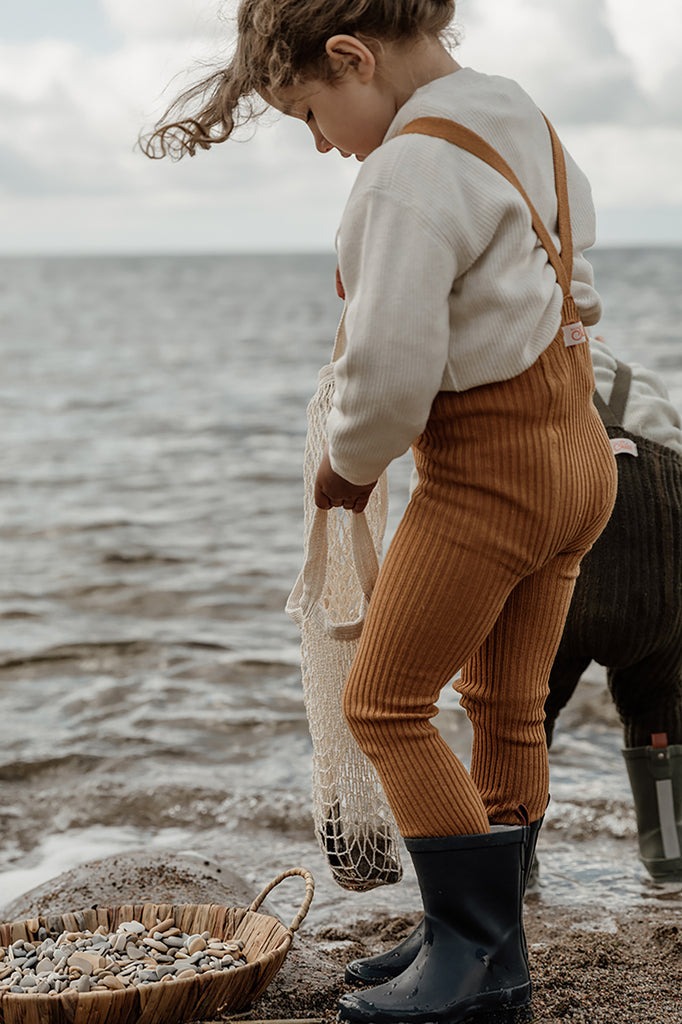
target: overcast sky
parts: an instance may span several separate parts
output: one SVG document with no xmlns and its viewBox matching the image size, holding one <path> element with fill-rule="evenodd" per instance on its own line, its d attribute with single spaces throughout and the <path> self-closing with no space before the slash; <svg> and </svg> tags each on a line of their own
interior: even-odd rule
<svg viewBox="0 0 682 1024">
<path fill-rule="evenodd" d="M 219 61 L 229 44 L 234 3 L 215 0 L 23 0 L 4 6 L 0 21 L 0 251 L 6 253 L 199 251 L 330 250 L 342 207 L 359 165 L 336 154 L 317 155 L 306 127 L 284 119 L 259 126 L 250 142 L 228 142 L 178 164 L 148 160 L 133 148 L 138 131 L 155 119 L 202 61 Z M 591 179 L 597 208 L 600 244 L 682 243 L 682 2 L 673 0 L 459 0 L 456 19 L 463 37 L 457 56 L 460 62 L 485 72 L 508 75 L 521 83 L 554 122 L 570 150 Z"/>
</svg>

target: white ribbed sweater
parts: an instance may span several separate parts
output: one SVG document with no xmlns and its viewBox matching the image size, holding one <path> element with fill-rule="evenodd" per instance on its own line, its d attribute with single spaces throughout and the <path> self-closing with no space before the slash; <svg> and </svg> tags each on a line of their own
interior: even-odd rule
<svg viewBox="0 0 682 1024">
<path fill-rule="evenodd" d="M 433 400 L 439 390 L 462 390 L 516 376 L 530 366 L 551 342 L 559 328 L 562 297 L 554 272 L 532 228 L 528 207 L 515 188 L 481 160 L 441 139 L 412 135 L 395 137 L 408 122 L 420 116 L 448 117 L 474 130 L 499 151 L 518 176 L 555 241 L 557 208 L 550 136 L 540 110 L 515 82 L 463 69 L 419 88 L 397 113 L 382 144 L 362 165 L 344 212 L 337 239 L 340 272 L 346 294 L 346 351 L 336 364 L 336 397 L 328 424 L 331 463 L 336 472 L 357 485 L 374 481 L 393 459 L 404 453 L 425 427 Z M 574 247 L 573 294 L 586 326 L 598 322 L 602 306 L 593 286 L 592 268 L 581 253 L 595 241 L 594 211 L 589 184 L 570 156 L 566 154 Z"/>
</svg>

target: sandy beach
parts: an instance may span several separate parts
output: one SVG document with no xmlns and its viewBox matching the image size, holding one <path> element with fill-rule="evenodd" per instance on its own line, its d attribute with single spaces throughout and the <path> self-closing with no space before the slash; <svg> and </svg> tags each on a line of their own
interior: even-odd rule
<svg viewBox="0 0 682 1024">
<path fill-rule="evenodd" d="M 535 1024 L 570 1022 L 574 1024 L 682 1024 L 682 933 L 678 913 L 668 907 L 648 907 L 605 917 L 597 909 L 548 906 L 537 893 L 529 892 L 526 904 L 526 926 L 535 992 L 532 1010 L 524 1019 Z M 215 903 L 231 906 L 248 905 L 257 894 L 227 866 L 195 856 L 153 854 L 139 852 L 93 861 L 40 885 L 5 908 L 4 920 L 19 920 L 98 905 L 105 906 L 134 902 Z M 331 1024 L 336 1018 L 336 1000 L 347 988 L 343 982 L 343 966 L 348 960 L 382 950 L 404 937 L 416 921 L 416 914 L 397 916 L 378 915 L 321 925 L 304 922 L 280 971 L 262 997 L 251 1008 L 235 1017 L 225 1014 L 215 1020 L 274 1020 L 311 1019 Z M 287 921 L 286 913 L 271 905 L 271 896 L 262 909 Z"/>
</svg>

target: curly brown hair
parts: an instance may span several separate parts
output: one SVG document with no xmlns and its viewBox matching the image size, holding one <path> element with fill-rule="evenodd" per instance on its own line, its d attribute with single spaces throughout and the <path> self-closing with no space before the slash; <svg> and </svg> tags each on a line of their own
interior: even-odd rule
<svg viewBox="0 0 682 1024">
<path fill-rule="evenodd" d="M 336 34 L 354 35 L 370 46 L 377 41 L 394 42 L 423 36 L 442 37 L 454 17 L 455 0 L 241 0 L 237 17 L 237 43 L 231 62 L 183 92 L 170 106 L 151 132 L 139 140 L 143 152 L 152 159 L 169 155 L 175 159 L 227 140 L 235 128 L 261 113 L 264 107 L 252 101 L 266 90 L 275 90 L 310 79 L 333 80 L 334 71 L 325 51 L 326 40 Z"/>
</svg>

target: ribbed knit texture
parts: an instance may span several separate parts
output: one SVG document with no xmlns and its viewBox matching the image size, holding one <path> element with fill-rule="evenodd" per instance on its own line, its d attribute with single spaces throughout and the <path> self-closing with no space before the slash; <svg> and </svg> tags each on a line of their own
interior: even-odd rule
<svg viewBox="0 0 682 1024">
<path fill-rule="evenodd" d="M 629 368 L 632 376 L 625 406 L 620 424 L 626 431 L 656 442 L 682 455 L 682 421 L 679 411 L 671 401 L 664 380 L 656 371 L 638 364 L 631 364 Z M 591 337 L 590 344 L 596 387 L 605 403 L 610 401 L 618 362 L 614 354 L 601 337 Z"/>
<path fill-rule="evenodd" d="M 557 649 L 581 558 L 606 524 L 615 496 L 615 464 L 606 434 L 590 400 L 594 384 L 587 344 L 566 349 L 561 332 L 530 369 L 512 379 L 458 393 L 441 392 L 434 402 L 427 427 L 413 448 L 420 480 L 382 566 L 359 647 L 344 691 L 344 712 L 357 741 L 375 765 L 403 835 L 413 837 L 487 832 L 490 817 L 501 823 L 538 819 L 544 814 L 548 795 L 547 756 L 542 714 L 550 668 Z M 463 667 L 462 698 L 474 728 L 474 754 L 470 776 L 431 723 L 440 690 Z"/>
<path fill-rule="evenodd" d="M 546 728 L 550 742 L 558 713 L 567 702 L 592 659 L 607 667 L 608 684 L 623 724 L 626 747 L 649 746 L 652 733 L 667 732 L 669 744 L 682 744 L 682 467 L 682 459 L 676 451 L 618 427 L 609 426 L 609 436 L 630 438 L 637 444 L 638 456 L 618 455 L 618 497 L 607 527 L 584 562 L 550 679 Z"/>
<path fill-rule="evenodd" d="M 434 397 L 440 390 L 461 391 L 515 376 L 528 369 L 550 343 L 559 326 L 563 292 L 534 231 L 528 207 L 516 188 L 496 170 L 443 138 L 398 134 L 411 120 L 429 116 L 449 118 L 478 133 L 507 161 L 531 198 L 556 245 L 557 210 L 551 141 L 541 112 L 520 86 L 510 80 L 463 69 L 420 87 L 398 111 L 383 143 L 362 165 L 343 214 L 338 236 L 339 265 L 347 299 L 346 322 L 348 345 L 336 368 L 337 394 L 329 422 L 330 458 L 335 471 L 357 484 L 373 482 L 392 459 L 401 455 L 424 429 Z M 595 243 L 594 211 L 589 184 L 569 154 L 565 154 L 573 240 L 569 255 L 571 290 L 585 326 L 598 322 L 602 307 L 584 251 Z"/>
</svg>

